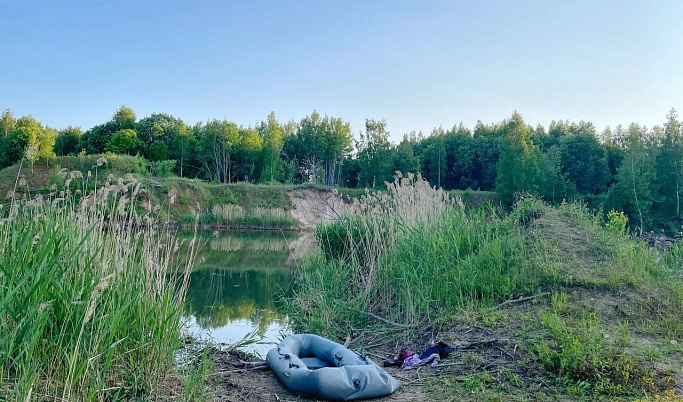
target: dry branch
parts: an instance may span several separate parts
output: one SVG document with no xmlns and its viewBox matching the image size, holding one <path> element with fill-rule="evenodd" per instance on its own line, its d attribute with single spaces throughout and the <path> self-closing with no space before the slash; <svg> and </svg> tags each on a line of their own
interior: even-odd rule
<svg viewBox="0 0 683 402">
<path fill-rule="evenodd" d="M 264 361 L 259 361 L 249 362 L 240 360 L 239 363 L 243 365 L 247 368 L 254 369 L 261 369 L 267 367 L 267 363 Z"/>
<path fill-rule="evenodd" d="M 463 342 L 456 346 L 455 349 L 458 350 L 468 349 L 476 347 L 493 346 L 498 344 L 502 344 L 506 343 L 510 340 L 506 338 L 496 339 L 491 339 L 478 341 L 468 342 Z"/>
<path fill-rule="evenodd" d="M 407 329 L 416 327 L 416 325 L 403 324 L 397 323 L 394 322 L 381 317 L 374 314 L 372 313 L 366 312 L 364 313 L 386 324 L 400 328 L 405 328 Z"/>
<path fill-rule="evenodd" d="M 517 299 L 508 300 L 494 307 L 493 309 L 499 309 L 507 305 L 516 303 L 520 303 L 532 300 L 537 298 L 546 296 L 550 294 L 549 292 L 546 292 L 541 294 L 533 296 L 525 297 L 521 297 Z"/>
</svg>

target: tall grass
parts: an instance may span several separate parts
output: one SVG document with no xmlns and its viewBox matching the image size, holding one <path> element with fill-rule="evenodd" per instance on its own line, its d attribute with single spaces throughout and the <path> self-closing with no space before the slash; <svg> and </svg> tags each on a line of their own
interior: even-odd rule
<svg viewBox="0 0 683 402">
<path fill-rule="evenodd" d="M 0 224 L 0 237 L 3 247 L 0 253 L 0 399 L 17 400 L 48 400 L 81 401 L 131 399 L 147 394 L 160 394 L 160 385 L 173 369 L 175 351 L 180 343 L 179 320 L 194 252 L 191 252 L 187 262 L 176 261 L 174 256 L 179 244 L 171 233 L 157 230 L 151 217 L 138 217 L 131 206 L 141 192 L 138 184 L 108 183 L 91 193 L 78 198 L 69 188 L 40 199 L 14 202 L 5 208 L 9 210 Z M 183 275 L 169 276 L 180 268 Z"/>
<path fill-rule="evenodd" d="M 369 312 L 397 322 L 416 325 L 437 317 L 440 311 L 450 311 L 470 305 L 490 305 L 493 301 L 533 291 L 544 281 L 554 279 L 555 271 L 552 265 L 544 266 L 527 261 L 527 245 L 512 217 L 499 218 L 496 210 L 482 208 L 466 212 L 457 199 L 451 200 L 447 194 L 432 188 L 419 177 L 398 178 L 388 186 L 389 192 L 365 195 L 353 209 L 354 213 L 326 226 L 319 226 L 316 234 L 322 253 L 304 264 L 301 273 L 298 293 L 289 302 L 289 309 L 308 311 L 306 315 L 293 315 L 296 326 L 328 333 L 343 323 L 351 326 Z"/>
</svg>

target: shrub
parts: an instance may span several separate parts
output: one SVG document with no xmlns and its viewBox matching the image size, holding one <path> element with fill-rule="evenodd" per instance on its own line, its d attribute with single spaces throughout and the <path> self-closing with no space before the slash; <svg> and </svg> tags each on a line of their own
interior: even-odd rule
<svg viewBox="0 0 683 402">
<path fill-rule="evenodd" d="M 150 169 L 155 176 L 160 177 L 168 177 L 174 175 L 173 171 L 176 164 L 176 160 L 162 160 L 150 162 Z"/>
<path fill-rule="evenodd" d="M 624 234 L 628 223 L 628 217 L 624 213 L 620 211 L 610 210 L 607 215 L 607 221 L 605 226 L 609 232 L 616 234 Z"/>
<path fill-rule="evenodd" d="M 534 220 L 539 218 L 542 216 L 544 204 L 539 198 L 526 193 L 519 193 L 515 202 L 513 205 L 513 209 L 512 216 L 515 221 L 522 225 L 527 225 Z"/>
</svg>

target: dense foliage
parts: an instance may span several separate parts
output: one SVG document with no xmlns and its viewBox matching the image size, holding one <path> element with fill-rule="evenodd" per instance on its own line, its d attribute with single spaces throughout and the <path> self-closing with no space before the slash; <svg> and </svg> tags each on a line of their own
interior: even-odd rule
<svg viewBox="0 0 683 402">
<path fill-rule="evenodd" d="M 30 148 L 32 158 L 110 152 L 118 154 L 141 155 L 150 161 L 150 173 L 156 174 L 160 162 L 174 160 L 173 171 L 179 176 L 228 183 L 232 182 L 297 183 L 311 182 L 332 186 L 381 188 L 398 170 L 404 174 L 420 172 L 433 186 L 447 190 L 457 189 L 496 190 L 505 204 L 511 204 L 519 192 L 531 193 L 553 203 L 569 200 L 583 200 L 596 208 L 622 210 L 627 214 L 631 230 L 662 230 L 672 233 L 680 231 L 683 218 L 681 195 L 683 188 L 683 151 L 682 126 L 674 109 L 669 113 L 663 126 L 647 128 L 634 123 L 626 127 L 607 128 L 600 134 L 591 122 L 552 121 L 548 128 L 529 126 L 516 111 L 509 119 L 493 124 L 478 122 L 472 131 L 460 124 L 450 129 L 436 128 L 428 136 L 414 132 L 404 135 L 399 144 L 391 143 L 385 120 L 367 119 L 355 143 L 349 123 L 340 118 L 320 115 L 316 110 L 298 122 L 279 123 L 273 112 L 253 127 L 244 127 L 224 119 L 201 122 L 191 126 L 173 116 L 159 112 L 139 120 L 130 108 L 121 106 L 109 121 L 86 130 L 71 126 L 59 131 L 44 126 L 30 116 L 15 118 L 8 108 L 0 118 L 0 167 L 12 166 Z"/>
</svg>

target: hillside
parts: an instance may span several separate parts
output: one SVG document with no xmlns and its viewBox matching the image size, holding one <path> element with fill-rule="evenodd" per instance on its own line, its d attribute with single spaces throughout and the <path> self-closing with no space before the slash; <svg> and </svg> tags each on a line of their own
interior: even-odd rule
<svg viewBox="0 0 683 402">
<path fill-rule="evenodd" d="M 333 339 L 343 339 L 349 332 L 355 335 L 350 347 L 363 351 L 377 362 L 388 359 L 404 348 L 419 352 L 439 340 L 453 346 L 457 351 L 439 367 L 405 371 L 390 367 L 388 371 L 402 381 L 402 389 L 384 400 L 522 401 L 531 400 L 678 400 L 673 395 L 683 393 L 683 271 L 683 248 L 680 244 L 663 253 L 650 249 L 643 243 L 620 233 L 619 223 L 608 227 L 578 205 L 567 204 L 554 208 L 530 201 L 517 207 L 509 217 L 522 241 L 513 249 L 501 249 L 510 263 L 520 265 L 501 277 L 516 284 L 505 297 L 487 302 L 465 295 L 461 307 L 446 307 L 454 301 L 432 296 L 427 312 L 413 321 L 389 311 L 379 313 L 396 323 L 417 323 L 413 330 L 382 323 L 362 313 L 363 309 L 373 309 L 356 290 L 348 295 L 339 282 L 349 284 L 354 279 L 337 264 L 333 281 L 325 282 L 330 272 L 318 258 L 302 270 L 300 292 L 292 302 L 292 314 L 297 330 L 321 333 Z M 266 383 L 262 396 L 255 399 L 265 401 L 294 400 L 271 374 L 241 372 L 222 373 L 225 385 L 218 392 L 236 395 L 230 383 L 248 390 Z M 432 264 L 433 253 L 454 252 L 458 239 L 453 237 L 450 246 L 429 242 L 416 251 L 427 266 Z M 446 276 L 438 277 L 423 271 L 424 287 L 409 281 L 413 295 L 422 294 L 428 286 L 437 286 L 436 282 L 449 280 Z M 493 249 L 484 242 L 462 260 L 466 267 L 490 254 Z M 439 260 L 444 267 L 463 268 L 444 258 Z M 406 295 L 395 299 L 393 310 L 399 311 Z M 406 244 L 414 244 L 418 237 L 409 234 Z M 492 245 L 507 241 L 489 237 Z M 652 395 L 668 395 L 667 399 L 650 399 Z M 441 233 L 441 226 L 437 224 L 431 232 Z M 328 297 L 323 289 L 337 289 Z M 468 283 L 472 285 L 484 280 L 475 278 Z M 396 266 L 398 256 L 388 258 Z M 416 270 L 423 263 L 413 260 Z M 470 216 L 470 224 L 477 225 L 475 218 Z M 376 306 L 382 300 L 372 296 Z M 390 279 L 396 287 L 400 286 L 396 279 Z M 469 236 L 478 236 L 469 229 Z M 491 260 L 485 264 L 493 269 Z M 227 363 L 222 369 L 234 367 Z"/>
<path fill-rule="evenodd" d="M 38 160 L 32 164 L 16 165 L 0 170 L 0 203 L 5 203 L 15 190 L 18 197 L 32 197 L 38 194 L 57 194 L 64 189 L 68 179 L 72 191 L 85 187 L 89 189 L 122 180 L 127 183 L 135 181 L 145 192 L 138 199 L 140 213 L 144 214 L 144 208 L 155 209 L 162 220 L 179 225 L 193 225 L 196 219 L 204 228 L 229 229 L 282 229 L 312 231 L 318 223 L 338 220 L 338 214 L 344 211 L 344 205 L 366 193 L 364 189 L 338 188 L 335 193 L 328 187 L 311 184 L 297 185 L 236 183 L 224 184 L 177 177 L 157 177 L 150 174 L 147 169 L 148 162 L 142 157 L 108 154 L 91 156 L 69 156 Z M 487 203 L 498 204 L 496 193 L 470 190 L 455 191 L 451 193 L 460 197 L 467 206 L 479 206 Z"/>
</svg>

